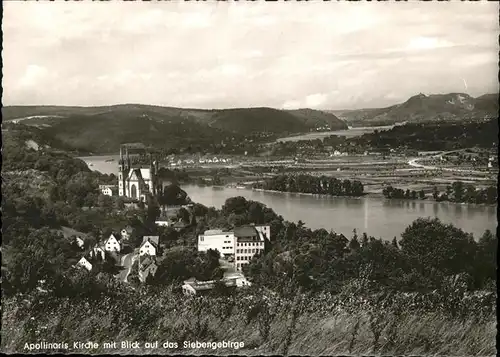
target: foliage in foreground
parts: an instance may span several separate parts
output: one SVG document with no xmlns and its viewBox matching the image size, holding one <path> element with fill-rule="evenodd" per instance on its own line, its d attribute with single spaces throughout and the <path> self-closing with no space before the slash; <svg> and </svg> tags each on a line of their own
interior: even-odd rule
<svg viewBox="0 0 500 357">
<path fill-rule="evenodd" d="M 144 342 L 155 340 L 177 342 L 181 347 L 183 341 L 244 341 L 245 347 L 240 353 L 257 355 L 266 353 L 283 354 L 359 354 L 363 353 L 404 354 L 493 355 L 495 351 L 495 298 L 494 294 L 468 293 L 456 282 L 451 282 L 448 288 L 425 295 L 400 293 L 388 294 L 362 294 L 363 285 L 369 282 L 360 279 L 337 295 L 325 294 L 310 294 L 298 291 L 293 297 L 282 297 L 268 290 L 250 289 L 233 295 L 185 298 L 173 290 L 144 287 L 135 290 L 119 285 L 101 275 L 98 280 L 102 288 L 101 294 L 95 294 L 96 289 L 87 289 L 85 293 L 70 297 L 56 297 L 40 292 L 4 299 L 2 343 L 2 350 L 7 352 L 22 351 L 26 341 L 37 341 L 49 338 L 55 341 L 89 341 L 102 342 L 126 340 Z M 238 352 L 232 350 L 199 351 L 197 352 L 228 354 Z M 95 284 L 95 280 L 88 280 L 80 278 L 81 284 Z M 178 353 L 182 350 L 170 350 L 169 353 Z M 165 353 L 161 349 L 152 352 Z M 92 352 L 106 352 L 100 349 Z"/>
</svg>

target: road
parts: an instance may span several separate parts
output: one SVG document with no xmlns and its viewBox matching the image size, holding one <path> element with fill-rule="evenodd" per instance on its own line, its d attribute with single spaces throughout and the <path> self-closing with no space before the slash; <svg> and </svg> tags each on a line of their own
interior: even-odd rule
<svg viewBox="0 0 500 357">
<path fill-rule="evenodd" d="M 408 165 L 412 166 L 413 167 L 422 169 L 427 170 L 438 170 L 454 172 L 460 172 L 474 174 L 485 174 L 485 171 L 467 170 L 453 168 L 449 168 L 433 166 L 429 166 L 421 164 L 418 163 L 419 158 L 415 158 L 408 161 Z M 433 156 L 433 157 L 437 157 L 440 155 L 435 155 L 437 156 Z"/>
<path fill-rule="evenodd" d="M 131 269 L 134 263 L 138 256 L 137 252 L 133 252 L 123 256 L 121 259 L 121 264 L 124 268 L 119 274 L 119 279 L 124 282 L 127 282 L 127 278 L 131 271 Z"/>
</svg>

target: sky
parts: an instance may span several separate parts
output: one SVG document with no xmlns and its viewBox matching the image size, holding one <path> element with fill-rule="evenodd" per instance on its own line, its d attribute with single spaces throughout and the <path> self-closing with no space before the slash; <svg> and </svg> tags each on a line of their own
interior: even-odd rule
<svg viewBox="0 0 500 357">
<path fill-rule="evenodd" d="M 136 103 L 195 108 L 268 107 L 281 108 L 350 109 L 386 106 L 401 102 L 418 93 L 432 94 L 458 92 L 474 96 L 498 92 L 498 2 L 374 2 L 196 2 L 169 1 L 137 2 L 63 2 L 3 1 L 3 105 L 81 105 L 86 106 Z"/>
</svg>

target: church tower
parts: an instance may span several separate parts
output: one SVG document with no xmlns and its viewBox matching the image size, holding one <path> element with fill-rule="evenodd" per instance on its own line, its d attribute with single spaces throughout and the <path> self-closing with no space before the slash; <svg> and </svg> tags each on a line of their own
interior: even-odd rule
<svg viewBox="0 0 500 357">
<path fill-rule="evenodd" d="M 125 188 L 124 175 L 124 161 L 122 149 L 122 147 L 120 144 L 120 158 L 118 164 L 119 164 L 118 181 L 119 192 L 119 196 L 124 196 Z"/>
<path fill-rule="evenodd" d="M 128 196 L 128 191 L 127 178 L 131 167 L 130 163 L 130 159 L 127 147 L 125 145 L 125 157 L 123 151 L 123 147 L 124 146 L 120 145 L 120 152 L 119 167 L 118 178 L 119 192 L 119 196 Z"/>
<path fill-rule="evenodd" d="M 150 170 L 151 184 L 150 191 L 153 196 L 156 196 L 156 173 L 154 164 L 153 159 L 153 155 L 150 151 Z"/>
</svg>

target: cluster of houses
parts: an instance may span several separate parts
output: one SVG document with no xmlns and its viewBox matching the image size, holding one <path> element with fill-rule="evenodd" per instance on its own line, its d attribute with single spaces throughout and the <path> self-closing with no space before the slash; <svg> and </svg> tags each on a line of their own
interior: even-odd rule
<svg viewBox="0 0 500 357">
<path fill-rule="evenodd" d="M 219 280 L 228 288 L 238 288 L 252 285 L 241 272 L 244 265 L 249 263 L 254 256 L 259 253 L 264 252 L 266 244 L 270 238 L 270 226 L 260 225 L 250 225 L 238 227 L 231 231 L 215 230 L 208 230 L 198 236 L 198 251 L 205 252 L 210 249 L 218 251 L 224 263 L 226 270 L 223 279 Z M 185 295 L 196 295 L 203 294 L 212 290 L 216 285 L 218 281 L 198 281 L 192 279 L 184 281 L 182 288 Z"/>
<path fill-rule="evenodd" d="M 208 158 L 203 158 L 185 159 L 181 159 L 175 160 L 174 158 L 170 158 L 169 161 L 169 165 L 173 167 L 177 166 L 188 165 L 202 164 L 223 163 L 230 163 L 232 159 L 226 158 L 217 158 L 215 155 L 214 157 Z"/>
<path fill-rule="evenodd" d="M 186 205 L 174 206 L 170 206 L 167 208 L 162 207 L 161 210 L 160 215 L 155 221 L 155 225 L 163 227 L 171 227 L 178 232 L 186 228 L 189 224 L 189 222 L 185 222 L 181 219 L 178 218 L 178 213 L 181 208 L 188 210 L 190 210 L 193 205 L 191 203 Z"/>
<path fill-rule="evenodd" d="M 346 152 L 342 152 L 338 150 L 334 150 L 331 154 L 330 152 L 330 157 L 346 156 L 350 155 Z"/>
<path fill-rule="evenodd" d="M 181 290 L 188 295 L 202 294 L 211 291 L 218 283 L 222 283 L 229 288 L 238 288 L 251 285 L 242 273 L 243 266 L 249 263 L 256 254 L 263 253 L 270 238 L 270 226 L 262 225 L 248 225 L 235 228 L 231 231 L 215 230 L 208 230 L 198 236 L 198 251 L 205 252 L 210 249 L 219 251 L 221 258 L 221 264 L 225 271 L 224 277 L 218 281 L 197 281 L 193 279 L 185 280 Z M 96 264 L 105 261 L 108 256 L 112 256 L 115 260 L 123 265 L 126 247 L 133 253 L 128 263 L 128 269 L 120 273 L 121 280 L 126 281 L 134 262 L 138 259 L 138 277 L 141 282 L 145 282 L 148 276 L 154 276 L 158 268 L 157 258 L 160 254 L 160 245 L 159 236 L 143 236 L 141 244 L 138 248 L 130 247 L 129 240 L 133 232 L 131 227 L 127 226 L 118 233 L 112 233 L 105 239 L 92 247 L 85 247 L 85 241 L 80 237 L 74 237 L 74 243 L 85 252 L 77 264 L 89 271 L 93 270 Z"/>
<path fill-rule="evenodd" d="M 95 265 L 106 260 L 107 256 L 112 256 L 118 263 L 124 255 L 124 251 L 126 251 L 126 247 L 130 247 L 129 240 L 133 230 L 129 225 L 118 233 L 111 233 L 106 239 L 92 247 L 89 248 L 76 264 L 90 271 L 94 269 Z M 144 236 L 142 242 L 139 247 L 135 257 L 139 259 L 139 280 L 144 282 L 149 274 L 155 275 L 157 269 L 156 258 L 160 250 L 159 241 L 159 236 Z M 80 249 L 85 250 L 85 241 L 80 237 L 75 237 L 75 243 Z M 122 277 L 125 282 L 129 272 L 125 271 Z M 135 259 L 131 259 L 130 265 L 131 265 Z"/>
</svg>

